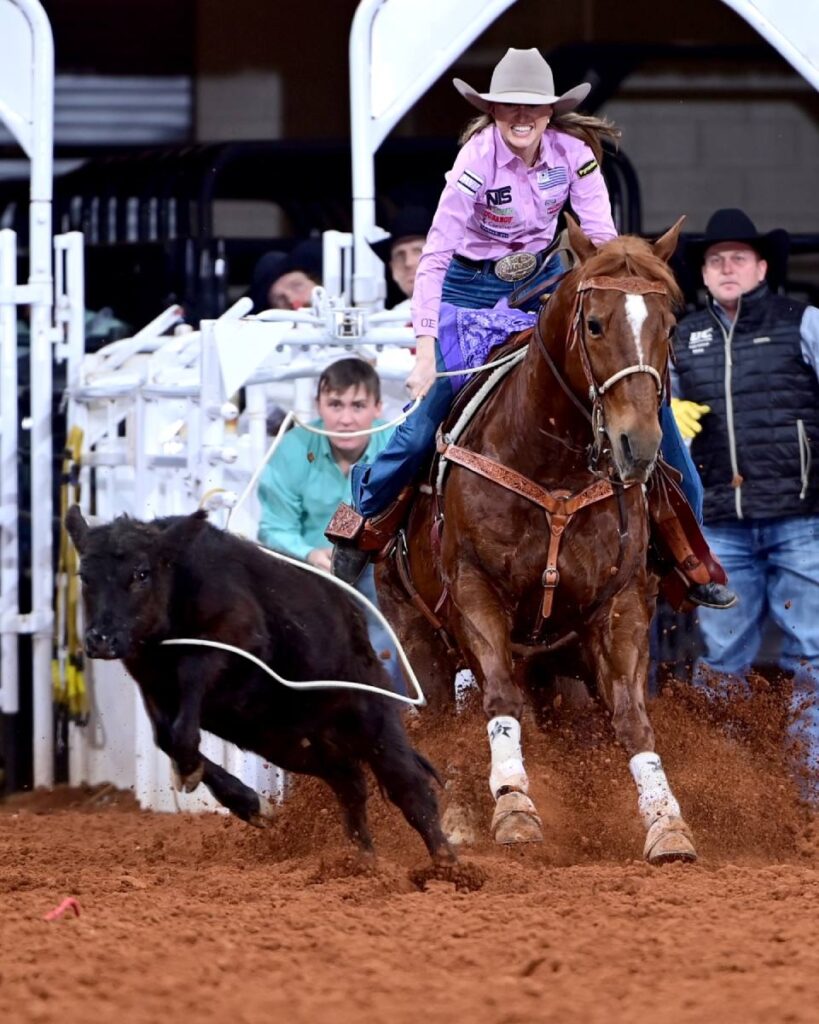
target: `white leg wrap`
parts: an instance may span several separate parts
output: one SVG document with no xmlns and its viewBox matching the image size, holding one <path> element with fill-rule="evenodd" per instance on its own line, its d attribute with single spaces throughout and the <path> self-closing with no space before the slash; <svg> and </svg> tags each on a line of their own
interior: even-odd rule
<svg viewBox="0 0 819 1024">
<path fill-rule="evenodd" d="M 659 755 L 653 752 L 643 752 L 633 756 L 629 763 L 630 770 L 638 790 L 638 808 L 647 830 L 659 818 L 667 815 L 680 817 L 680 807 L 669 786 Z"/>
<path fill-rule="evenodd" d="M 487 725 L 491 755 L 490 789 L 495 800 L 500 789 L 507 787 L 524 793 L 528 793 L 528 780 L 524 767 L 520 739 L 520 722 L 511 716 L 499 716 L 490 720 Z"/>
</svg>

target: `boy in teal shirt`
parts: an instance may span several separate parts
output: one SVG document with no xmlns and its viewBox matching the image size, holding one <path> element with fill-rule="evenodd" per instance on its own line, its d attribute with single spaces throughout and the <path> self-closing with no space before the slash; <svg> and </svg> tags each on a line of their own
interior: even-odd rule
<svg viewBox="0 0 819 1024">
<path fill-rule="evenodd" d="M 318 381 L 317 402 L 319 418 L 311 424 L 335 432 L 330 436 L 318 435 L 297 427 L 287 433 L 261 476 L 258 492 L 261 509 L 258 539 L 265 546 L 302 560 L 329 573 L 331 549 L 323 533 L 339 503 L 351 501 L 350 469 L 355 462 L 370 463 L 387 444 L 392 431 L 382 431 L 367 437 L 349 437 L 344 435 L 380 425 L 381 402 L 380 381 L 374 369 L 360 358 L 346 358 L 333 363 L 324 370 Z M 385 666 L 401 694 L 406 691 L 395 648 L 381 624 L 368 614 L 370 639 L 376 654 L 389 653 Z M 376 606 L 373 566 L 369 566 L 356 588 Z"/>
</svg>

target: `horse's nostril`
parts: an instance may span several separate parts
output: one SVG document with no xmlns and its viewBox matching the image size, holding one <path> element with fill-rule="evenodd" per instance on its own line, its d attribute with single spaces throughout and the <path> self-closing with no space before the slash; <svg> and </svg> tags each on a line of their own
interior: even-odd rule
<svg viewBox="0 0 819 1024">
<path fill-rule="evenodd" d="M 624 459 L 630 463 L 636 461 L 630 444 L 628 435 L 624 433 L 621 433 L 620 440 Z"/>
</svg>

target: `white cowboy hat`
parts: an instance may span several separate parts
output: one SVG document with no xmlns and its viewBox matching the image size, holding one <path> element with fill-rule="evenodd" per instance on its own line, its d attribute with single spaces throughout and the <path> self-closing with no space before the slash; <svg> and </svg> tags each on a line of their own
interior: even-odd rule
<svg viewBox="0 0 819 1024">
<path fill-rule="evenodd" d="M 553 74 L 548 64 L 536 48 L 526 50 L 510 48 L 496 66 L 491 79 L 489 92 L 481 94 L 460 79 L 453 79 L 453 84 L 465 99 L 483 112 L 492 115 L 492 103 L 552 105 L 557 115 L 574 109 L 587 96 L 591 89 L 590 83 L 582 83 L 559 96 L 555 92 Z"/>
</svg>

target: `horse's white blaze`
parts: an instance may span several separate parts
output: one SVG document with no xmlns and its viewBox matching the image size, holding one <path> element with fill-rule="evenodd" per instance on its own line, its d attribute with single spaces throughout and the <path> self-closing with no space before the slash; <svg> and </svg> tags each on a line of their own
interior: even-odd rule
<svg viewBox="0 0 819 1024">
<path fill-rule="evenodd" d="M 487 723 L 491 755 L 490 789 L 495 800 L 500 789 L 507 787 L 524 793 L 528 792 L 528 778 L 524 768 L 520 737 L 520 722 L 511 716 L 497 716 Z"/>
<path fill-rule="evenodd" d="M 638 790 L 638 808 L 647 830 L 660 816 L 680 816 L 680 807 L 669 786 L 659 755 L 653 752 L 643 752 L 633 756 L 629 763 L 630 770 Z"/>
<path fill-rule="evenodd" d="M 644 297 L 642 295 L 627 293 L 625 297 L 626 315 L 633 334 L 638 357 L 638 364 L 642 366 L 645 362 L 641 339 L 643 325 L 648 315 L 648 311 Z"/>
</svg>

